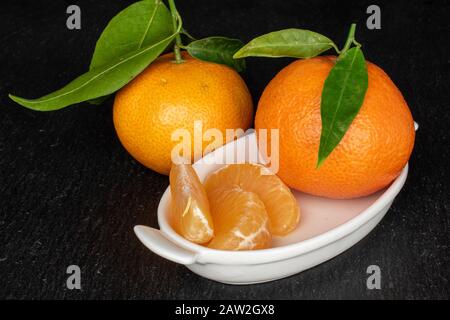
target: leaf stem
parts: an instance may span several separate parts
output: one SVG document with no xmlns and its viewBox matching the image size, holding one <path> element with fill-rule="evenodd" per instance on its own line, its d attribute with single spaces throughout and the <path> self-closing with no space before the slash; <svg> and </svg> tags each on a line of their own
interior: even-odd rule
<svg viewBox="0 0 450 320">
<path fill-rule="evenodd" d="M 174 32 L 177 32 L 178 27 L 178 23 L 181 23 L 181 18 L 176 8 L 174 0 L 168 0 L 169 5 L 171 13 Z M 175 37 L 174 51 L 175 59 L 175 63 L 180 63 L 184 62 L 184 61 L 181 56 L 180 46 L 181 47 L 182 47 L 182 43 L 181 38 L 179 33 L 179 31 Z"/>
<path fill-rule="evenodd" d="M 348 34 L 346 42 L 343 48 L 340 52 L 340 56 L 341 56 L 349 49 L 353 42 L 354 43 L 357 45 L 359 45 L 360 44 L 356 42 L 355 37 L 356 23 L 352 23 Z"/>
<path fill-rule="evenodd" d="M 190 40 L 194 41 L 198 40 L 190 34 L 186 29 L 182 28 L 181 33 L 182 34 L 183 34 L 189 38 Z"/>
</svg>

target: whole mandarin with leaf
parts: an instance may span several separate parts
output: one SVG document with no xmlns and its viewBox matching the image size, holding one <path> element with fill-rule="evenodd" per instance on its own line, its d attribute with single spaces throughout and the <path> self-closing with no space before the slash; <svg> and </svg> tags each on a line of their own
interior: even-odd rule
<svg viewBox="0 0 450 320">
<path fill-rule="evenodd" d="M 317 167 L 319 146 L 321 137 L 321 98 L 325 80 L 336 62 L 336 56 L 322 56 L 309 59 L 295 61 L 279 72 L 265 88 L 258 105 L 255 121 L 255 129 L 279 129 L 280 150 L 279 175 L 288 186 L 313 195 L 344 199 L 368 195 L 386 186 L 398 176 L 408 160 L 413 149 L 415 134 L 413 118 L 407 104 L 399 90 L 385 72 L 373 63 L 366 62 L 368 77 L 368 88 L 361 107 L 341 141 L 321 165 Z"/>
<path fill-rule="evenodd" d="M 253 107 L 250 94 L 243 80 L 236 71 L 244 71 L 246 62 L 242 59 L 233 59 L 233 55 L 243 44 L 239 39 L 217 36 L 195 39 L 183 28 L 181 17 L 173 0 L 168 0 L 169 10 L 162 1 L 140 1 L 127 7 L 112 18 L 100 36 L 93 53 L 89 70 L 58 90 L 36 99 L 28 99 L 9 94 L 10 98 L 22 106 L 39 111 L 54 111 L 82 102 L 88 102 L 96 105 L 101 104 L 117 91 L 113 112 L 114 124 L 120 140 L 128 151 L 141 163 L 163 174 L 169 174 L 173 147 L 183 152 L 182 156 L 196 158 L 234 138 L 227 135 L 226 129 L 247 129 L 253 120 Z M 205 134 L 193 140 L 194 132 L 198 132 L 196 123 Z M 182 34 L 191 38 L 189 44 L 183 45 Z M 172 46 L 173 54 L 160 55 Z M 220 132 L 227 139 L 219 139 Z M 216 131 L 205 132 L 213 127 Z M 188 52 L 181 53 L 181 47 Z"/>
<path fill-rule="evenodd" d="M 115 99 L 113 114 L 114 124 L 120 141 L 131 155 L 144 165 L 162 174 L 168 174 L 171 167 L 171 151 L 180 141 L 172 140 L 172 133 L 179 129 L 185 129 L 190 133 L 192 150 L 194 146 L 194 121 L 201 121 L 203 132 L 211 128 L 220 129 L 225 140 L 225 130 L 240 128 L 244 130 L 248 129 L 252 122 L 253 116 L 253 108 L 252 101 L 248 88 L 238 73 L 233 69 L 225 65 L 199 60 L 190 56 L 187 52 L 182 52 L 183 62 L 177 64 L 172 53 L 163 55 L 157 59 L 145 70 L 118 92 Z M 210 142 L 205 140 L 202 144 L 203 151 Z M 193 158 L 200 155 L 192 154 Z"/>
</svg>

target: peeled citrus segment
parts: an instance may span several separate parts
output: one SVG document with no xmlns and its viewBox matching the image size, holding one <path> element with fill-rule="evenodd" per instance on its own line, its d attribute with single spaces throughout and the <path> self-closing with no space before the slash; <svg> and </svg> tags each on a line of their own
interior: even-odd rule
<svg viewBox="0 0 450 320">
<path fill-rule="evenodd" d="M 207 246 L 211 248 L 225 250 L 247 250 L 267 248 L 270 244 L 271 236 L 269 229 L 269 218 L 264 205 L 256 194 L 242 190 L 237 189 L 217 189 L 209 195 L 211 210 L 215 225 L 215 235 L 212 241 Z"/>
<path fill-rule="evenodd" d="M 187 164 L 173 164 L 170 173 L 170 187 L 172 199 L 172 208 L 170 216 L 170 222 L 175 231 L 190 241 L 201 244 L 210 241 L 214 234 L 213 229 L 213 221 L 211 217 L 208 199 L 205 190 L 192 166 Z"/>
<path fill-rule="evenodd" d="M 213 199 L 214 195 L 220 193 L 216 190 L 227 190 L 238 189 L 256 194 L 264 205 L 270 220 L 270 230 L 273 235 L 282 236 L 292 231 L 298 224 L 300 217 L 300 211 L 297 201 L 288 187 L 274 174 L 267 168 L 261 165 L 255 164 L 230 164 L 211 174 L 207 179 L 205 183 L 205 187 L 210 203 Z"/>
</svg>

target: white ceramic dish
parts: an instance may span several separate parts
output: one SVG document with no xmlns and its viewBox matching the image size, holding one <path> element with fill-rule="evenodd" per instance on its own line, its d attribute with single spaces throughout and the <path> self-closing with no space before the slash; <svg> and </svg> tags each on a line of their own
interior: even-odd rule
<svg viewBox="0 0 450 320">
<path fill-rule="evenodd" d="M 405 166 L 398 178 L 387 188 L 367 197 L 349 200 L 335 200 L 294 192 L 301 209 L 301 220 L 296 230 L 284 237 L 274 238 L 273 247 L 269 249 L 249 251 L 227 251 L 211 249 L 189 242 L 174 231 L 167 221 L 171 198 L 169 187 L 164 193 L 158 206 L 158 219 L 160 230 L 144 226 L 138 226 L 134 228 L 136 235 L 145 246 L 155 253 L 171 261 L 182 264 L 195 273 L 210 279 L 229 284 L 247 284 L 265 282 L 287 277 L 317 265 L 336 256 L 352 246 L 363 238 L 380 222 L 404 184 L 407 176 L 408 166 Z M 215 163 L 222 159 L 224 154 L 233 150 L 239 152 L 246 150 L 246 157 L 240 161 L 256 162 L 254 158 L 257 153 L 256 134 L 252 133 L 224 146 L 209 154 L 193 165 L 202 181 L 208 174 L 223 166 Z"/>
</svg>

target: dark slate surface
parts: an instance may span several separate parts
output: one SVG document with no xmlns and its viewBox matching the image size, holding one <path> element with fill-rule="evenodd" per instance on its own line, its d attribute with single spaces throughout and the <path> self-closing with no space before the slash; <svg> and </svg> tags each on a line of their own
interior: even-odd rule
<svg viewBox="0 0 450 320">
<path fill-rule="evenodd" d="M 187 28 L 196 36 L 225 35 L 247 40 L 256 35 L 288 27 L 304 27 L 324 33 L 341 44 L 351 21 L 359 22 L 358 39 L 363 44 L 366 57 L 384 68 L 402 91 L 420 128 L 411 162 L 411 171 L 404 189 L 383 221 L 372 233 L 351 249 L 332 260 L 296 276 L 266 284 L 247 286 L 228 286 L 200 278 L 186 269 L 152 254 L 138 242 L 131 229 L 135 224 L 145 224 L 156 227 L 156 209 L 160 196 L 168 185 L 168 179 L 136 163 L 121 146 L 114 132 L 111 114 L 112 99 L 100 106 L 82 104 L 52 113 L 38 113 L 17 106 L 6 97 L 8 92 L 29 97 L 36 97 L 50 92 L 86 70 L 96 40 L 107 21 L 132 1 L 34 1 L 30 3 L 16 0 L 2 3 L 0 13 L 0 258 L 0 298 L 126 299 L 179 298 L 286 299 L 311 298 L 449 298 L 449 148 L 449 100 L 448 75 L 449 1 L 379 2 L 382 10 L 382 30 L 370 31 L 365 28 L 366 8 L 372 1 L 241 1 L 177 0 Z M 245 76 L 256 103 L 266 83 L 287 63 L 289 59 L 251 59 Z M 70 31 L 65 27 L 66 7 L 72 3 L 80 5 L 82 12 L 82 30 Z M 78 264 L 82 270 L 82 291 L 69 291 L 65 286 L 67 265 Z M 379 265 L 382 272 L 382 290 L 366 290 L 366 267 L 373 264 Z"/>
</svg>

